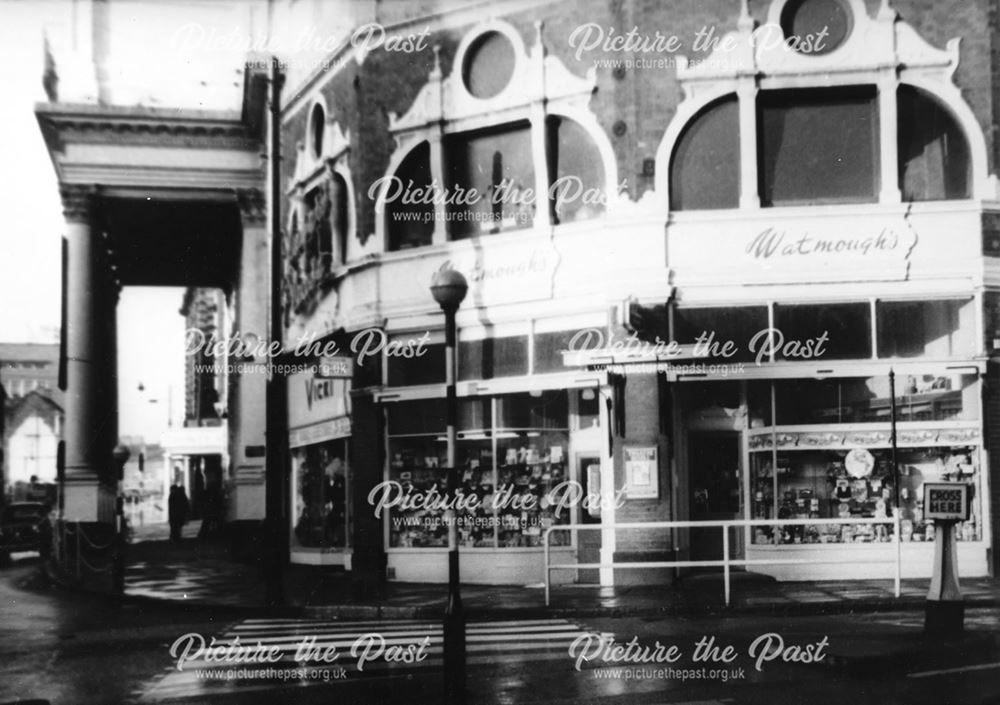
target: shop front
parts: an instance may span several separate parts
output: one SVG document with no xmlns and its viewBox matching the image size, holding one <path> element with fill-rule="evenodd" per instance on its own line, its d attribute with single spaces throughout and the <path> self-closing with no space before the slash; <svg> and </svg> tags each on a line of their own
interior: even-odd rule
<svg viewBox="0 0 1000 705">
<path fill-rule="evenodd" d="M 351 564 L 350 475 L 348 464 L 351 432 L 350 411 L 350 379 L 321 376 L 324 370 L 329 372 L 330 366 L 317 365 L 288 377 L 290 474 L 290 559 L 292 563 L 320 565 L 339 565 L 349 569 Z"/>
<path fill-rule="evenodd" d="M 814 305 L 676 306 L 670 310 L 670 326 L 678 340 L 685 343 L 693 324 L 733 341 L 735 353 L 718 365 L 710 355 L 692 371 L 668 372 L 660 411 L 674 419 L 673 439 L 677 448 L 678 518 L 694 520 L 796 520 L 795 525 L 746 526 L 730 533 L 730 557 L 751 561 L 750 569 L 787 580 L 801 579 L 893 577 L 896 562 L 895 527 L 890 523 L 801 523 L 809 519 L 899 519 L 903 577 L 927 577 L 932 567 L 933 522 L 924 517 L 923 485 L 930 482 L 965 483 L 972 498 L 970 517 L 958 529 L 960 574 L 971 576 L 989 574 L 989 491 L 983 403 L 985 367 L 977 319 L 977 296 L 898 301 L 872 297 L 867 302 Z M 775 328 L 762 328 L 766 335 L 805 339 L 823 328 L 832 342 L 822 348 L 822 361 L 792 360 L 778 353 L 759 361 L 750 358 L 747 321 L 773 321 Z M 679 532 L 682 547 L 693 561 L 721 558 L 722 531 L 708 528 Z"/>
<path fill-rule="evenodd" d="M 370 504 L 383 523 L 389 579 L 439 583 L 447 577 L 448 508 L 453 508 L 459 531 L 463 582 L 537 584 L 543 576 L 543 536 L 549 528 L 586 521 L 600 515 L 586 498 L 588 491 L 599 498 L 602 448 L 600 388 L 603 374 L 554 372 L 562 366 L 559 352 L 576 331 L 546 330 L 546 323 L 524 324 L 525 335 L 511 329 L 502 337 L 487 338 L 473 327 L 459 329 L 459 414 L 456 455 L 459 469 L 459 490 L 454 505 L 447 504 L 445 403 L 438 385 L 415 386 L 411 382 L 433 382 L 444 373 L 443 360 L 437 360 L 433 342 L 425 359 L 387 361 L 390 386 L 380 393 L 385 422 L 386 464 L 384 480 L 370 495 Z M 596 532 L 580 533 L 556 530 L 551 535 L 553 563 L 576 562 L 578 551 L 593 553 L 601 540 Z M 574 580 L 575 572 L 554 575 L 557 580 Z"/>
<path fill-rule="evenodd" d="M 730 534 L 730 555 L 748 560 L 748 569 L 787 579 L 892 577 L 898 537 L 903 577 L 931 575 L 933 524 L 924 515 L 923 486 L 934 481 L 969 485 L 972 514 L 958 529 L 960 575 L 989 575 L 992 540 L 988 452 L 989 359 L 996 354 L 990 305 L 998 282 L 992 236 L 997 187 L 988 169 L 983 127 L 954 81 L 960 53 L 935 48 L 892 11 L 869 15 L 862 1 L 833 2 L 853 19 L 823 55 L 754 44 L 753 22 L 742 22 L 728 38 L 755 50 L 730 54 L 720 51 L 676 71 L 685 95 L 659 146 L 656 190 L 668 201 L 667 248 L 672 287 L 661 328 L 664 337 L 691 354 L 667 362 L 660 414 L 669 419 L 674 447 L 677 519 L 776 520 L 776 525 L 742 527 Z M 695 560 L 720 556 L 721 530 L 678 531 L 677 548 Z M 785 11 L 797 6 L 785 0 L 772 1 L 768 19 L 791 36 Z M 872 37 L 882 37 L 883 56 L 871 52 Z M 642 299 L 649 308 L 665 300 Z"/>
</svg>

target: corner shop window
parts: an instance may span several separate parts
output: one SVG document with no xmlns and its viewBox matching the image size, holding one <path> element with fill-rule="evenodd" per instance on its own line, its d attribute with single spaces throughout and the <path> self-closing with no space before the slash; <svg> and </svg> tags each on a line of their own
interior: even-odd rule
<svg viewBox="0 0 1000 705">
<path fill-rule="evenodd" d="M 950 112 L 927 94 L 913 87 L 904 85 L 897 90 L 898 124 L 899 183 L 904 201 L 919 201 L 969 198 L 970 194 L 970 151 L 967 139 Z"/>
<path fill-rule="evenodd" d="M 870 307 L 868 303 L 851 303 L 847 304 L 797 305 L 774 305 L 775 328 L 780 331 L 784 340 L 775 340 L 776 359 L 795 359 L 801 359 L 800 355 L 785 346 L 794 341 L 813 342 L 817 360 L 868 359 L 872 354 Z"/>
<path fill-rule="evenodd" d="M 738 106 L 736 96 L 732 94 L 708 106 L 685 127 L 672 156 L 670 168 L 670 209 L 675 210 L 686 210 L 736 208 L 739 203 L 739 171 L 740 156 Z"/>
<path fill-rule="evenodd" d="M 445 381 L 445 347 L 443 343 L 425 344 L 422 356 L 404 357 L 394 356 L 386 358 L 387 375 L 389 386 L 403 386 L 442 383 Z"/>
<path fill-rule="evenodd" d="M 876 319 L 879 357 L 902 357 L 931 356 L 940 358 L 973 356 L 976 351 L 973 331 L 975 330 L 974 311 L 971 299 L 959 300 L 896 302 L 879 301 L 876 305 Z"/>
<path fill-rule="evenodd" d="M 532 393 L 527 392 L 501 396 L 497 397 L 497 411 L 498 427 L 504 429 L 560 429 L 565 430 L 568 426 L 568 397 L 565 391 L 547 391 Z"/>
<path fill-rule="evenodd" d="M 567 367 L 563 363 L 562 353 L 569 350 L 571 341 L 578 332 L 577 330 L 538 333 L 534 334 L 533 370 L 535 374 L 567 371 Z"/>
<path fill-rule="evenodd" d="M 870 86 L 832 89 L 778 90 L 761 92 L 758 101 L 758 151 L 760 182 L 759 194 L 762 206 L 782 206 L 854 202 L 876 202 L 878 193 L 878 120 L 875 88 Z"/>
<path fill-rule="evenodd" d="M 692 345 L 701 337 L 707 351 L 711 353 L 716 351 L 722 352 L 727 342 L 732 342 L 735 346 L 732 355 L 728 357 L 718 354 L 713 354 L 714 362 L 724 361 L 747 362 L 755 360 L 757 353 L 751 351 L 750 343 L 758 333 L 768 328 L 768 312 L 766 306 L 754 307 L 696 308 L 675 308 L 673 312 L 674 340 L 682 345 Z M 761 345 L 759 339 L 755 346 L 759 352 Z"/>
<path fill-rule="evenodd" d="M 513 336 L 462 342 L 458 343 L 458 380 L 488 379 L 528 374 L 528 336 Z"/>
<path fill-rule="evenodd" d="M 458 240 L 476 236 L 532 227 L 537 200 L 530 124 L 517 123 L 500 128 L 449 137 L 445 143 L 447 181 L 449 192 L 454 191 L 454 198 L 449 199 L 448 229 L 451 239 Z"/>
<path fill-rule="evenodd" d="M 807 424 L 845 424 L 850 423 L 891 422 L 891 407 L 888 376 L 865 378 L 841 378 L 822 380 L 800 379 L 775 381 L 776 418 L 779 426 Z M 896 379 L 896 405 L 897 421 L 969 421 L 978 419 L 978 388 L 975 375 L 898 375 Z M 765 397 L 770 392 L 765 384 L 751 388 L 751 394 Z M 751 406 L 763 406 L 765 399 L 750 399 Z M 761 425 L 770 426 L 770 417 L 765 417 Z"/>
<path fill-rule="evenodd" d="M 751 453 L 751 480 L 752 516 L 757 519 L 862 518 L 892 518 L 895 506 L 896 490 L 890 448 L 866 449 L 859 448 L 848 450 L 819 450 L 783 451 L 778 453 L 776 471 L 771 451 Z M 945 447 L 902 448 L 897 451 L 899 495 L 902 541 L 933 541 L 933 524 L 923 518 L 923 483 L 928 482 L 963 482 L 969 484 L 973 498 L 970 519 L 959 527 L 958 540 L 982 540 L 982 518 L 978 448 L 973 446 Z M 753 544 L 856 543 L 886 542 L 892 540 L 893 526 L 850 525 L 755 527 L 752 537 Z"/>
<path fill-rule="evenodd" d="M 456 453 L 461 491 L 467 497 L 476 496 L 475 507 L 459 513 L 459 536 L 463 547 L 539 547 L 546 527 L 572 521 L 572 512 L 563 509 L 558 516 L 545 496 L 553 487 L 570 478 L 567 462 L 568 434 L 567 392 L 547 392 L 538 397 L 522 394 L 462 400 Z M 389 480 L 398 482 L 405 493 L 445 495 L 447 490 L 446 443 L 444 432 L 443 399 L 388 405 L 389 461 Z M 389 546 L 410 548 L 447 546 L 447 528 L 442 510 L 421 508 L 410 510 L 389 509 Z M 553 543 L 568 542 L 570 538 L 561 532 L 552 536 Z M 514 426 L 508 422 L 535 422 L 535 426 Z M 498 409 L 495 417 L 485 409 Z M 414 414 L 422 417 L 420 421 L 412 421 Z M 437 424 L 437 432 L 426 432 Z"/>
<path fill-rule="evenodd" d="M 348 545 L 349 527 L 347 520 L 347 499 L 346 440 L 339 439 L 292 450 L 292 472 L 294 493 L 294 506 L 292 540 L 293 547 L 310 548 L 342 548 Z"/>
<path fill-rule="evenodd" d="M 417 203 L 404 203 L 403 195 L 408 192 L 412 193 L 418 190 L 429 195 L 431 188 L 430 150 L 428 142 L 421 142 L 402 161 L 394 176 L 385 212 L 388 250 L 394 251 L 430 245 L 433 237 L 435 213 L 433 201 L 430 197 L 414 199 Z"/>
</svg>

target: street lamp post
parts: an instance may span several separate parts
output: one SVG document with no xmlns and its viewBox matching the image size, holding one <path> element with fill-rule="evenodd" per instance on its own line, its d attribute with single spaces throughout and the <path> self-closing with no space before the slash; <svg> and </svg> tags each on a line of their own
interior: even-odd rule
<svg viewBox="0 0 1000 705">
<path fill-rule="evenodd" d="M 437 272 L 432 280 L 431 293 L 445 314 L 446 411 L 447 435 L 447 465 L 449 498 L 453 501 L 459 485 L 456 458 L 457 405 L 456 390 L 456 313 L 468 290 L 467 282 L 460 272 L 450 269 L 442 269 Z M 448 587 L 448 599 L 444 617 L 444 647 L 445 701 L 449 703 L 465 703 L 465 668 L 466 664 L 465 619 L 461 601 L 459 579 L 459 556 L 457 514 L 453 506 L 448 511 L 449 578 Z"/>
</svg>

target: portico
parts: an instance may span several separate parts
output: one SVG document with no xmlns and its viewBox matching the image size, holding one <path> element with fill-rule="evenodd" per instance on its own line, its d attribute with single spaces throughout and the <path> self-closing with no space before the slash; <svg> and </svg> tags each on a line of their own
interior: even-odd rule
<svg viewBox="0 0 1000 705">
<path fill-rule="evenodd" d="M 66 224 L 64 251 L 64 298 L 65 362 L 63 382 L 66 392 L 65 465 L 59 521 L 64 533 L 82 532 L 83 541 L 66 540 L 64 550 L 79 545 L 90 574 L 77 576 L 83 583 L 105 584 L 119 478 L 110 453 L 118 440 L 116 307 L 122 286 L 211 286 L 225 291 L 232 327 L 266 337 L 268 236 L 265 227 L 265 178 L 259 121 L 248 118 L 260 108 L 250 105 L 241 113 L 48 103 L 36 106 L 36 114 L 58 177 Z M 264 513 L 264 374 L 231 375 L 226 396 L 231 433 L 229 439 L 230 466 L 222 471 L 230 489 L 229 520 L 260 520 Z M 219 359 L 212 361 L 224 365 L 234 360 Z"/>
</svg>

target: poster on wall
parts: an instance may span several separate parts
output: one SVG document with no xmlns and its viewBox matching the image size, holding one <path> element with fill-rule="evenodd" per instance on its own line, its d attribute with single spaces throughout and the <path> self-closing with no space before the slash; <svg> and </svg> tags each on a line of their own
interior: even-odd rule
<svg viewBox="0 0 1000 705">
<path fill-rule="evenodd" d="M 655 499 L 659 498 L 658 464 L 657 460 L 658 450 L 656 446 L 625 446 L 624 451 L 624 460 L 626 483 L 626 494 L 629 499 Z"/>
</svg>

